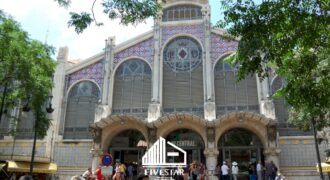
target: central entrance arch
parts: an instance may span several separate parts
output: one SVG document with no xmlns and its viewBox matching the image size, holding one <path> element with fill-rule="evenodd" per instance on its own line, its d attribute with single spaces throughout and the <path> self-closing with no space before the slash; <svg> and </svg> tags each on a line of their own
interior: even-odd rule
<svg viewBox="0 0 330 180">
<path fill-rule="evenodd" d="M 248 175 L 248 167 L 252 164 L 255 168 L 258 161 L 264 162 L 263 146 L 259 138 L 255 134 L 248 130 L 241 128 L 235 128 L 227 131 L 221 136 L 218 143 L 219 157 L 218 161 L 220 162 L 227 161 L 230 165 L 233 161 L 237 162 L 240 169 L 241 177 Z"/>
<path fill-rule="evenodd" d="M 181 148 L 187 152 L 187 165 L 192 163 L 194 161 L 201 162 L 205 164 L 205 157 L 203 151 L 204 153 L 205 145 L 203 139 L 198 133 L 190 129 L 182 128 L 184 129 L 178 129 L 171 132 L 165 137 L 166 140 L 172 143 Z"/>
</svg>

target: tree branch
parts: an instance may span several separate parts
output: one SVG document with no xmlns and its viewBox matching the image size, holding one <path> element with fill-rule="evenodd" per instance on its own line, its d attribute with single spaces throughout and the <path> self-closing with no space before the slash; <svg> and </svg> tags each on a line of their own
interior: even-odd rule
<svg viewBox="0 0 330 180">
<path fill-rule="evenodd" d="M 94 8 L 95 4 L 97 0 L 94 0 L 93 4 L 92 5 L 91 10 L 93 17 L 93 19 L 96 25 L 99 26 L 103 25 L 103 23 L 101 23 L 97 22 L 96 17 L 95 19 Z"/>
</svg>

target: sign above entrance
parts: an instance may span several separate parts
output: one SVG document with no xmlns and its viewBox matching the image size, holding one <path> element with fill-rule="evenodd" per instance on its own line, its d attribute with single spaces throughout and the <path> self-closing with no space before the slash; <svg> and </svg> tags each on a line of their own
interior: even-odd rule
<svg viewBox="0 0 330 180">
<path fill-rule="evenodd" d="M 113 157 L 109 154 L 106 154 L 102 156 L 102 165 L 104 166 L 108 166 L 112 165 L 113 161 Z"/>
<path fill-rule="evenodd" d="M 170 142 L 177 146 L 184 147 L 192 147 L 196 146 L 195 141 L 191 140 L 183 140 L 179 141 L 172 141 Z"/>
</svg>

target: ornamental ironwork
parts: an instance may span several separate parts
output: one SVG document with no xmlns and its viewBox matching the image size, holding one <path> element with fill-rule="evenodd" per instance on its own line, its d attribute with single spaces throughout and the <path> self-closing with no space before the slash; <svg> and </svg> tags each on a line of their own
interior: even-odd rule
<svg viewBox="0 0 330 180">
<path fill-rule="evenodd" d="M 191 38 L 187 37 L 180 37 L 173 40 L 165 47 L 164 54 L 164 63 L 170 67 L 174 72 L 184 72 L 191 71 L 200 65 L 202 61 L 202 49 L 198 42 L 195 40 Z"/>
</svg>

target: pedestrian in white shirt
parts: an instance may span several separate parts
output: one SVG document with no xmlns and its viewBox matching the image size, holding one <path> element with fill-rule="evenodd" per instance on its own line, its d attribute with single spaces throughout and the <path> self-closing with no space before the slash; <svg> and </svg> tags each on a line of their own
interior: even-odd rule
<svg viewBox="0 0 330 180">
<path fill-rule="evenodd" d="M 256 168 L 257 172 L 257 174 L 258 180 L 263 180 L 262 176 L 262 172 L 263 168 L 260 160 L 259 160 Z"/>
<path fill-rule="evenodd" d="M 234 180 L 238 180 L 237 179 L 239 169 L 237 165 L 238 165 L 238 163 L 234 161 L 232 164 L 232 175 Z"/>
<path fill-rule="evenodd" d="M 229 167 L 227 165 L 226 161 L 223 161 L 223 165 L 221 166 L 222 176 L 222 180 L 229 180 Z"/>
</svg>

